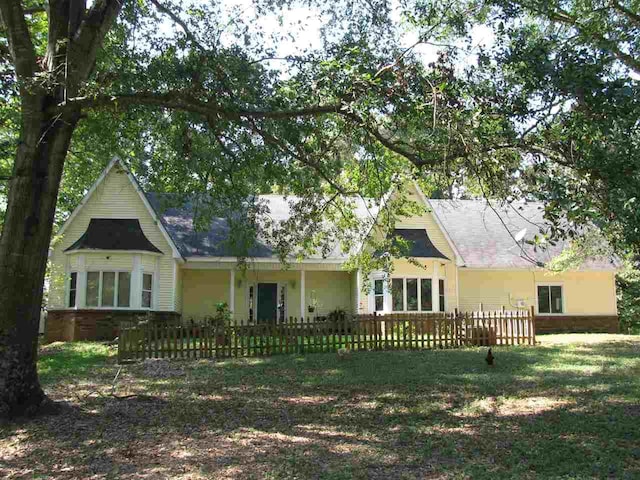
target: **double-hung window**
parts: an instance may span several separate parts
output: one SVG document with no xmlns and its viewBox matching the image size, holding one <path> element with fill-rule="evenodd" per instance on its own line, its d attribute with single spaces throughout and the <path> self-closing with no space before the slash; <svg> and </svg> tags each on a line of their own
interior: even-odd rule
<svg viewBox="0 0 640 480">
<path fill-rule="evenodd" d="M 374 306 L 376 312 L 380 312 L 384 310 L 384 279 L 374 279 Z"/>
<path fill-rule="evenodd" d="M 538 303 L 538 313 L 545 314 L 556 314 L 563 313 L 564 309 L 563 300 L 563 289 L 561 285 L 538 285 L 537 289 Z"/>
<path fill-rule="evenodd" d="M 130 306 L 131 272 L 97 271 L 87 271 L 86 298 L 86 303 L 87 307 L 113 307 L 126 308 Z"/>
<path fill-rule="evenodd" d="M 69 308 L 73 308 L 76 307 L 77 289 L 77 272 L 71 272 L 69 276 L 68 302 L 67 303 Z"/>
<path fill-rule="evenodd" d="M 409 312 L 416 312 L 420 311 L 427 312 L 433 311 L 432 288 L 433 288 L 432 279 L 428 278 L 392 278 L 392 311 L 400 312 L 404 311 Z M 439 280 L 439 289 L 440 311 L 445 311 L 444 299 L 445 295 L 444 288 L 444 280 Z"/>
<path fill-rule="evenodd" d="M 141 300 L 141 304 L 142 308 L 151 308 L 152 304 L 153 288 L 153 275 L 148 273 L 143 273 L 142 296 Z"/>
</svg>

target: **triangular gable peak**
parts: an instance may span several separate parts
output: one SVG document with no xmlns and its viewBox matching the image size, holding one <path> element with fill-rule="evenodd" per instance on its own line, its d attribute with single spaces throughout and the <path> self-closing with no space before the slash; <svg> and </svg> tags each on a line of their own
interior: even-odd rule
<svg viewBox="0 0 640 480">
<path fill-rule="evenodd" d="M 445 228 L 437 217 L 428 200 L 416 182 L 408 182 L 404 187 L 404 192 L 410 200 L 423 207 L 425 210 L 422 214 L 409 217 L 401 217 L 397 218 L 395 227 L 398 229 L 425 229 L 430 240 L 434 246 L 448 258 L 452 260 L 459 266 L 463 265 L 464 261 L 448 234 Z"/>
<path fill-rule="evenodd" d="M 77 206 L 58 232 L 57 236 L 63 236 L 79 217 L 84 217 L 83 213 L 87 213 L 86 224 L 92 218 L 137 218 L 141 215 L 135 213 L 136 208 L 126 209 L 124 214 L 118 214 L 115 202 L 123 203 L 119 200 L 112 202 L 113 198 L 101 198 L 99 202 L 94 202 L 102 188 L 109 179 L 115 179 L 114 175 L 120 174 L 126 177 L 127 188 L 132 188 L 135 192 L 134 196 L 141 202 L 142 212 L 137 209 L 143 215 L 148 214 L 151 221 L 146 223 L 153 223 L 153 228 L 157 229 L 171 251 L 173 257 L 178 259 L 182 258 L 175 244 L 164 227 L 161 220 L 152 207 L 138 183 L 125 164 L 119 158 L 114 158 L 108 165 Z M 78 239 L 70 239 L 64 243 L 72 242 Z M 125 186 L 120 184 L 115 188 L 122 188 Z M 91 212 L 86 212 L 86 208 L 90 208 Z"/>
</svg>

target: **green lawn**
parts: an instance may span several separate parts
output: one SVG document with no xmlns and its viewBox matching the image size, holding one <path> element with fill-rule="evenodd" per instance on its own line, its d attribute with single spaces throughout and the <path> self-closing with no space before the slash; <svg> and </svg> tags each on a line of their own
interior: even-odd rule
<svg viewBox="0 0 640 480">
<path fill-rule="evenodd" d="M 495 347 L 496 364 L 492 369 L 483 363 L 485 349 L 445 350 L 409 352 L 357 352 L 346 358 L 325 354 L 218 361 L 155 361 L 123 366 L 116 381 L 115 349 L 96 343 L 54 344 L 43 348 L 40 364 L 42 382 L 53 399 L 66 402 L 59 414 L 0 427 L 0 477 L 17 478 L 322 478 L 333 479 L 363 478 L 640 478 L 640 337 L 609 335 L 540 336 L 542 347 Z"/>
</svg>

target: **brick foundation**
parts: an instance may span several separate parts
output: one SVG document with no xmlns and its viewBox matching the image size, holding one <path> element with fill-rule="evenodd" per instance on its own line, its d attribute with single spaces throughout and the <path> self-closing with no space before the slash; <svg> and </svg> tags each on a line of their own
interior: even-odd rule
<svg viewBox="0 0 640 480">
<path fill-rule="evenodd" d="M 84 310 L 52 310 L 48 312 L 45 327 L 45 342 L 62 341 L 95 340 L 111 340 L 118 336 L 119 325 L 123 321 L 149 320 L 153 322 L 179 322 L 181 317 L 178 312 L 150 311 L 100 310 L 82 309 Z"/>
<path fill-rule="evenodd" d="M 580 316 L 566 315 L 551 316 L 537 315 L 535 319 L 536 334 L 545 333 L 619 333 L 619 320 L 617 315 L 608 315 Z"/>
</svg>

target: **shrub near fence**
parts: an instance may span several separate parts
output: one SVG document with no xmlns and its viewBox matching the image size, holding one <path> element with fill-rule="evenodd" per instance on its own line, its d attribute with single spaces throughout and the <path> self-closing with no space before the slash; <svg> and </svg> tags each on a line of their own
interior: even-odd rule
<svg viewBox="0 0 640 480">
<path fill-rule="evenodd" d="M 321 321 L 291 318 L 283 323 L 265 323 L 251 324 L 241 321 L 234 321 L 221 325 L 204 324 L 191 326 L 147 323 L 121 326 L 118 347 L 118 358 L 120 362 L 152 358 L 215 358 L 263 356 L 277 354 L 296 354 L 322 352 L 334 352 L 343 348 L 356 351 L 363 350 L 454 348 L 463 346 L 535 344 L 535 319 L 531 311 L 506 312 L 495 312 L 371 315 L 361 315 L 332 320 Z"/>
</svg>

